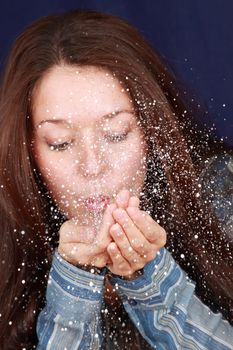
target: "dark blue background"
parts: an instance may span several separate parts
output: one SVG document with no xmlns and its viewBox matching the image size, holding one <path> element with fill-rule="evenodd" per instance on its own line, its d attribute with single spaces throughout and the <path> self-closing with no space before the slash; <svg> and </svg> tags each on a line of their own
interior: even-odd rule
<svg viewBox="0 0 233 350">
<path fill-rule="evenodd" d="M 233 106 L 232 91 L 233 69 L 233 0 L 142 0 L 138 1 L 130 0 L 102 0 L 73 1 L 58 0 L 42 1 L 22 0 L 20 1 L 9 1 L 1 4 L 0 21 L 0 66 L 2 70 L 5 57 L 14 39 L 24 28 L 28 24 L 39 17 L 54 12 L 58 12 L 75 8 L 88 8 L 100 10 L 121 16 L 129 21 L 137 27 L 152 44 L 156 48 L 160 51 L 170 65 L 180 78 L 199 99 L 209 112 L 205 119 L 208 124 L 215 123 L 219 135 L 225 138 L 228 143 L 233 145 Z"/>
</svg>

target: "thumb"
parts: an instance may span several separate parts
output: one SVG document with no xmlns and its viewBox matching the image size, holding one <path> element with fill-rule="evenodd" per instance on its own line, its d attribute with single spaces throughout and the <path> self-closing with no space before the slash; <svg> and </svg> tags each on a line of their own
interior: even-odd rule
<svg viewBox="0 0 233 350">
<path fill-rule="evenodd" d="M 93 229 L 93 228 L 86 226 L 81 226 L 76 224 L 75 220 L 71 219 L 63 223 L 59 231 L 59 242 L 62 243 L 83 243 L 88 244 L 93 242 L 95 237 L 95 233 Z"/>
<path fill-rule="evenodd" d="M 106 209 L 104 213 L 102 223 L 100 227 L 100 230 L 96 237 L 96 242 L 94 243 L 101 245 L 103 244 L 107 246 L 111 240 L 112 240 L 110 235 L 109 234 L 110 227 L 115 223 L 115 221 L 112 215 L 112 213 L 117 207 L 117 205 L 115 204 L 110 204 Z"/>
<path fill-rule="evenodd" d="M 130 198 L 128 203 L 128 207 L 136 207 L 138 208 L 139 206 L 139 202 L 140 204 L 139 198 L 137 196 L 133 196 L 131 197 Z"/>
</svg>

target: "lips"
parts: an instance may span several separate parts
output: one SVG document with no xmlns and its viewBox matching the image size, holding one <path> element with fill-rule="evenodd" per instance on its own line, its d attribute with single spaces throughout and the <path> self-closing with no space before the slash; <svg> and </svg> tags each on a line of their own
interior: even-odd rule
<svg viewBox="0 0 233 350">
<path fill-rule="evenodd" d="M 110 197 L 108 196 L 103 195 L 99 195 L 97 196 L 93 196 L 89 197 L 84 200 L 84 204 L 85 208 L 91 211 L 95 212 L 99 212 L 105 209 L 110 202 Z"/>
</svg>

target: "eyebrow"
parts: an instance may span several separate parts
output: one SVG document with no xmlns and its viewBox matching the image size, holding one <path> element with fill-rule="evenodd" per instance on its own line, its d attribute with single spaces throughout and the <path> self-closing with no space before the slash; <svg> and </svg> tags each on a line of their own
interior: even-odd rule
<svg viewBox="0 0 233 350">
<path fill-rule="evenodd" d="M 134 112 L 134 110 L 117 110 L 110 113 L 106 114 L 102 116 L 101 120 L 111 119 L 120 114 L 124 113 L 133 114 Z M 43 120 L 34 128 L 37 129 L 38 129 L 38 127 L 46 123 L 61 124 L 66 124 L 70 125 L 72 124 L 66 121 L 68 120 L 64 119 L 45 119 L 47 120 Z"/>
</svg>

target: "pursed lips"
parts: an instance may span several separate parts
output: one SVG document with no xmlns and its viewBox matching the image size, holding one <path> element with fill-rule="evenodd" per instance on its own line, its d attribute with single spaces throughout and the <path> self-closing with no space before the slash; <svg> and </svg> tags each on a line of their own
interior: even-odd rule
<svg viewBox="0 0 233 350">
<path fill-rule="evenodd" d="M 86 209 L 87 209 L 94 212 L 99 212 L 105 209 L 110 202 L 110 197 L 105 195 L 95 195 L 93 196 L 87 197 L 83 202 Z"/>
</svg>

